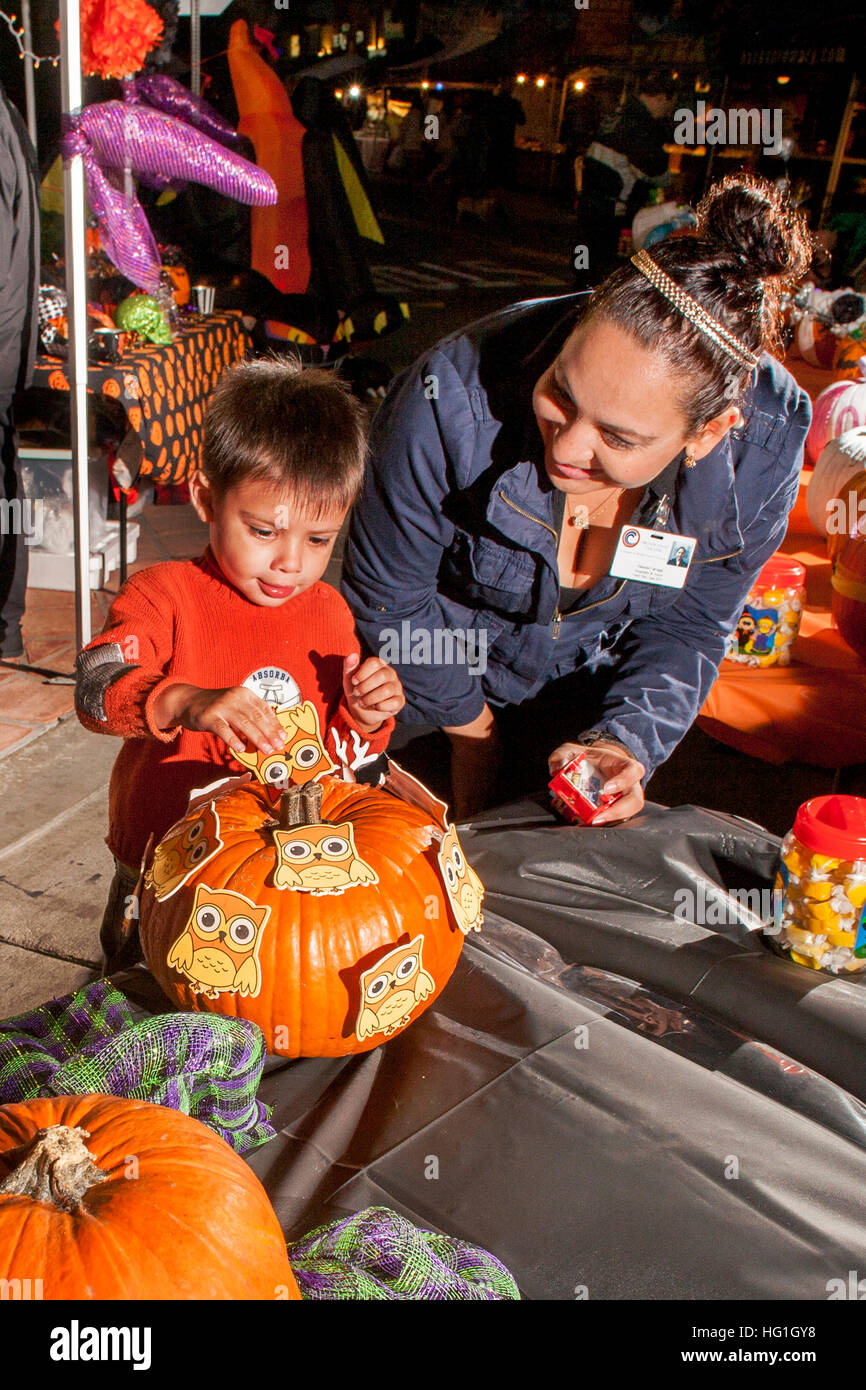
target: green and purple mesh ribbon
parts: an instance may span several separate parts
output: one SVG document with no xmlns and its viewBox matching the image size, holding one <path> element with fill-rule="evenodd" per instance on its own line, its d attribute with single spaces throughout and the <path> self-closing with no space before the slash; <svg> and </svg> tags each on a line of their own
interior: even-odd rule
<svg viewBox="0 0 866 1390">
<path fill-rule="evenodd" d="M 304 1300 L 401 1300 L 482 1301 L 519 1300 L 520 1294 L 512 1275 L 491 1253 L 461 1240 L 421 1229 L 393 1210 L 377 1206 L 321 1227 L 287 1246 L 290 1262 Z"/>
<path fill-rule="evenodd" d="M 0 1021 L 0 1105 L 40 1097 L 76 1094 L 106 1094 L 164 1105 L 195 1117 L 224 1138 L 237 1153 L 244 1153 L 275 1136 L 269 1121 L 270 1109 L 256 1098 L 265 1055 L 263 1032 L 252 1022 L 213 1015 L 180 1013 L 135 1020 L 128 1000 L 105 978 L 20 1016 Z"/>
</svg>

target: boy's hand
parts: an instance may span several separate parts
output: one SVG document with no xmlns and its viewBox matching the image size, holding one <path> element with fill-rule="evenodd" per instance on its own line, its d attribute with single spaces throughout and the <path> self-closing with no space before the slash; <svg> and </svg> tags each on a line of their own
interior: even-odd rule
<svg viewBox="0 0 866 1390">
<path fill-rule="evenodd" d="M 164 688 L 154 703 L 153 714 L 157 726 L 164 729 L 178 725 L 188 730 L 211 733 L 222 739 L 232 752 L 244 752 L 249 744 L 264 753 L 276 752 L 285 745 L 287 735 L 269 704 L 244 686 L 214 690 L 178 684 Z"/>
<path fill-rule="evenodd" d="M 377 657 L 369 657 L 361 664 L 358 654 L 351 654 L 344 659 L 343 676 L 343 685 L 346 702 L 354 720 L 366 732 L 375 732 L 387 718 L 397 713 L 405 703 L 405 698 L 400 680 L 392 667 Z"/>
</svg>

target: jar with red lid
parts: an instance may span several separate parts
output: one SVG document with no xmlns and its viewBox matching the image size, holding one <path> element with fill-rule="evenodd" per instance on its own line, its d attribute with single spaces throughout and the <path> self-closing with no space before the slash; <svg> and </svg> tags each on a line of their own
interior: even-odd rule
<svg viewBox="0 0 866 1390">
<path fill-rule="evenodd" d="M 764 927 L 764 933 L 789 952 L 791 958 L 799 964 L 836 973 L 866 970 L 866 798 L 833 794 L 811 799 L 799 807 L 793 828 L 783 840 L 774 896 L 775 908 L 773 924 Z"/>
<path fill-rule="evenodd" d="M 750 591 L 736 630 L 729 640 L 726 656 L 732 660 L 755 667 L 790 664 L 793 644 L 799 631 L 801 615 L 805 604 L 805 565 L 786 555 L 776 554 L 763 566 Z"/>
</svg>

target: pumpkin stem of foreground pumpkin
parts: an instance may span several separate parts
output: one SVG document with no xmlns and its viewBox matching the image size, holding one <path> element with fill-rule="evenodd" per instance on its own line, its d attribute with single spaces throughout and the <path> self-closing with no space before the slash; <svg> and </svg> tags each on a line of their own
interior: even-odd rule
<svg viewBox="0 0 866 1390">
<path fill-rule="evenodd" d="M 60 1125 L 56 1125 L 38 1131 L 29 1144 L 3 1155 L 7 1159 L 21 1153 L 21 1162 L 0 1184 L 0 1195 L 24 1195 L 35 1201 L 50 1202 L 60 1210 L 71 1212 L 79 1208 L 84 1197 L 90 1187 L 107 1179 L 108 1175 L 98 1168 L 83 1141 L 91 1135 L 88 1130 Z"/>
<path fill-rule="evenodd" d="M 296 826 L 320 824 L 323 788 L 319 782 L 312 782 L 302 786 L 291 786 L 282 794 L 280 804 L 280 827 L 285 830 Z"/>
</svg>

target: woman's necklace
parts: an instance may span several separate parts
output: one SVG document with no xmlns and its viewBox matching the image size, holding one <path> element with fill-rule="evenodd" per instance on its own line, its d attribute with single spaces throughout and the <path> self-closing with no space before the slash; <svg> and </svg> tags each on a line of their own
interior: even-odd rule
<svg viewBox="0 0 866 1390">
<path fill-rule="evenodd" d="M 569 494 L 565 493 L 565 504 L 566 520 L 568 525 L 582 531 L 588 528 L 595 518 L 601 516 L 605 509 L 612 506 L 617 507 L 624 488 L 618 488 L 607 494 L 599 505 L 590 512 L 578 497 L 574 510 L 569 511 Z"/>
<path fill-rule="evenodd" d="M 573 510 L 569 507 L 570 495 L 565 493 L 564 523 L 560 532 L 559 560 L 561 582 L 573 584 L 583 580 L 583 588 L 599 566 L 603 569 L 609 564 L 608 537 L 628 494 L 624 487 L 609 490 L 603 499 L 590 511 L 578 496 Z M 576 530 L 578 534 L 571 543 L 567 543 L 566 536 Z M 566 532 L 566 526 L 572 529 Z"/>
</svg>

